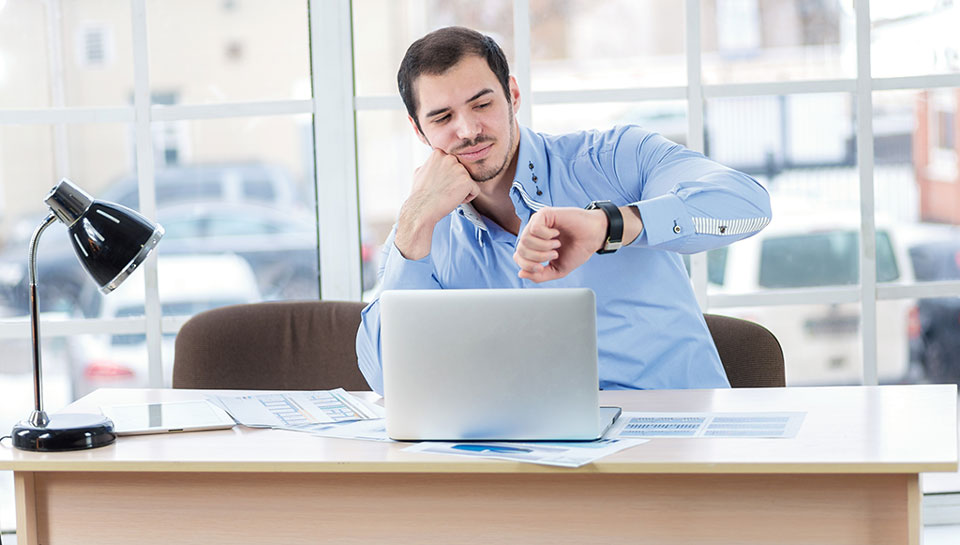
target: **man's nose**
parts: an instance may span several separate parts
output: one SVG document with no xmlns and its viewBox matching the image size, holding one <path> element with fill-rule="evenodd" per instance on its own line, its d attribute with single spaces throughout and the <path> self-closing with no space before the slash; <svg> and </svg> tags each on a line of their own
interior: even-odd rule
<svg viewBox="0 0 960 545">
<path fill-rule="evenodd" d="M 461 139 L 468 140 L 472 139 L 481 132 L 481 125 L 475 117 L 471 115 L 461 115 L 457 127 L 457 137 Z"/>
</svg>

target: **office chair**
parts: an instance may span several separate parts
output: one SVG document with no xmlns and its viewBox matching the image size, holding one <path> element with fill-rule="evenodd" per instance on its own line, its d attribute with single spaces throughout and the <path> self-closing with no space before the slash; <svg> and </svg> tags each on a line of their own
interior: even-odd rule
<svg viewBox="0 0 960 545">
<path fill-rule="evenodd" d="M 721 315 L 705 314 L 706 322 L 713 338 L 729 381 L 733 388 L 764 387 L 785 387 L 785 376 L 783 352 L 777 339 L 771 332 L 759 324 L 746 320 Z"/>
<path fill-rule="evenodd" d="M 355 341 L 364 303 L 335 301 L 299 301 L 295 302 L 267 302 L 221 307 L 195 315 L 182 326 L 176 338 L 173 374 L 173 388 L 226 389 L 322 390 L 341 387 L 349 391 L 370 390 L 357 365 Z"/>
</svg>

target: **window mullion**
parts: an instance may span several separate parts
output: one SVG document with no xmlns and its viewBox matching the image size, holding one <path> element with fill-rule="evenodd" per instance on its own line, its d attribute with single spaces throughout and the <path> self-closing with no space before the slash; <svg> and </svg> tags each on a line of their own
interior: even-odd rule
<svg viewBox="0 0 960 545">
<path fill-rule="evenodd" d="M 860 246 L 860 261 L 861 316 L 860 321 L 862 348 L 863 384 L 868 385 L 878 384 L 877 353 L 876 249 L 876 231 L 874 211 L 874 184 L 873 180 L 874 154 L 872 127 L 872 92 L 870 42 L 870 23 L 869 2 L 857 2 L 855 7 L 856 21 L 857 81 L 856 103 L 857 109 L 857 153 L 860 188 L 861 233 Z"/>
<path fill-rule="evenodd" d="M 518 118 L 521 125 L 532 126 L 532 106 L 533 101 L 531 75 L 531 33 L 529 7 L 529 0 L 515 0 L 513 4 L 514 48 L 515 53 L 514 74 L 519 84 L 521 100 Z"/>
<path fill-rule="evenodd" d="M 688 128 L 687 133 L 687 147 L 698 152 L 704 152 L 704 131 L 702 70 L 701 37 L 700 29 L 701 17 L 699 0 L 686 0 L 686 37 L 687 93 L 688 104 L 687 111 Z M 701 309 L 706 311 L 708 307 L 707 290 L 707 261 L 705 251 L 691 256 L 691 278 L 695 294 Z"/>
<path fill-rule="evenodd" d="M 149 218 L 156 219 L 156 205 L 154 179 L 154 167 L 153 142 L 150 127 L 150 111 L 151 101 L 149 80 L 146 0 L 132 0 L 131 10 L 132 30 L 132 44 L 134 79 L 134 98 L 136 149 L 136 167 L 139 191 L 140 212 Z M 159 302 L 157 270 L 157 252 L 152 252 L 141 266 L 144 270 L 146 337 L 148 365 L 149 386 L 157 388 L 163 386 L 163 374 L 161 354 L 161 311 Z"/>
<path fill-rule="evenodd" d="M 313 90 L 314 146 L 320 250 L 321 297 L 325 299 L 361 300 L 361 268 L 357 174 L 356 117 L 354 111 L 353 61 L 350 1 L 332 2 L 309 0 L 312 86 Z"/>
</svg>

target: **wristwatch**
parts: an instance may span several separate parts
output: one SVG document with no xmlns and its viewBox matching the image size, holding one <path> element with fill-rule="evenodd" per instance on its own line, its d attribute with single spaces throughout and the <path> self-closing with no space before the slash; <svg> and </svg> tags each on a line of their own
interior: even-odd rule
<svg viewBox="0 0 960 545">
<path fill-rule="evenodd" d="M 608 219 L 608 224 L 604 246 L 596 252 L 599 254 L 604 254 L 616 252 L 622 245 L 622 240 L 624 223 L 622 215 L 618 207 L 610 201 L 592 201 L 586 208 L 587 210 L 600 209 L 604 212 Z"/>
</svg>

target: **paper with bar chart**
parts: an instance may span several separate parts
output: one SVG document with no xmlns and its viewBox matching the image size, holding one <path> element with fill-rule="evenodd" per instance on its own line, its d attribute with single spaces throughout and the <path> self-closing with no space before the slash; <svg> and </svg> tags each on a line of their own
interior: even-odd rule
<svg viewBox="0 0 960 545">
<path fill-rule="evenodd" d="M 678 413 L 656 412 L 624 412 L 606 436 L 624 438 L 698 438 L 702 437 L 721 438 L 792 438 L 798 433 L 806 413 L 802 412 L 760 412 L 714 413 L 688 412 Z"/>
<path fill-rule="evenodd" d="M 211 400 L 223 408 L 240 424 L 251 427 L 263 427 L 306 431 L 338 423 L 383 418 L 383 408 L 366 402 L 339 388 L 334 390 L 320 391 L 291 391 L 239 396 L 212 396 Z"/>
</svg>

